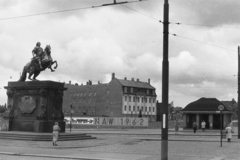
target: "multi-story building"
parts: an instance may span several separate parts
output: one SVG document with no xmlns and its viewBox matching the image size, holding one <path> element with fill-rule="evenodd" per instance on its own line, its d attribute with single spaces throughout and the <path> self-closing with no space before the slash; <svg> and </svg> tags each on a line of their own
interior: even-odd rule
<svg viewBox="0 0 240 160">
<path fill-rule="evenodd" d="M 127 80 L 127 78 L 121 79 L 117 79 L 114 73 L 112 73 L 112 80 L 108 83 L 103 84 L 98 81 L 98 84 L 94 84 L 90 81 L 85 84 L 87 85 L 77 85 L 79 84 L 72 85 L 71 82 L 68 84 L 64 84 L 67 89 L 64 93 L 63 104 L 63 111 L 65 115 L 69 115 L 71 112 L 70 106 L 72 105 L 74 109 L 74 116 L 91 117 L 97 117 L 101 116 L 110 117 L 138 117 L 140 113 L 144 117 L 148 117 L 152 121 L 156 121 L 156 94 L 155 89 L 150 83 L 150 79 L 148 79 L 148 82 L 141 82 L 139 79 L 135 80 L 132 78 L 131 80 Z"/>
</svg>

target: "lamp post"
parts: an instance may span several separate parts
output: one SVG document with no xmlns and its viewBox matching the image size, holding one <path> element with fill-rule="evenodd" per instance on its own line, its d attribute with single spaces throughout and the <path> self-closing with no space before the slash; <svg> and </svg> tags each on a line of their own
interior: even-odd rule
<svg viewBox="0 0 240 160">
<path fill-rule="evenodd" d="M 220 109 L 220 138 L 221 144 L 220 142 L 222 148 L 222 124 L 223 126 L 222 121 L 223 121 L 222 116 L 222 110 L 224 110 L 224 106 L 223 105 L 219 105 L 218 108 L 219 111 Z"/>
<path fill-rule="evenodd" d="M 71 107 L 70 114 L 70 131 L 71 133 L 72 123 L 72 115 L 74 112 L 73 106 L 71 105 L 69 106 Z"/>
</svg>

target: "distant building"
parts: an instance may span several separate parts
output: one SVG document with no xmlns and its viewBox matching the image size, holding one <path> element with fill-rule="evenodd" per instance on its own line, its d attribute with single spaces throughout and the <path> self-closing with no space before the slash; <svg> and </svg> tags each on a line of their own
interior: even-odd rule
<svg viewBox="0 0 240 160">
<path fill-rule="evenodd" d="M 236 99 L 232 99 L 232 101 L 221 101 L 227 108 L 228 109 L 233 112 L 232 117 L 231 115 L 231 120 L 237 120 L 238 118 L 238 114 L 237 116 L 238 110 L 238 103 L 234 100 Z"/>
<path fill-rule="evenodd" d="M 63 111 L 65 115 L 70 115 L 70 105 L 74 106 L 74 116 L 89 117 L 105 116 L 108 117 L 138 117 L 141 111 L 142 117 L 148 117 L 150 121 L 156 121 L 156 94 L 155 89 L 150 83 L 150 79 L 148 79 L 148 82 L 142 82 L 138 79 L 135 81 L 133 77 L 131 80 L 127 80 L 127 78 L 121 79 L 116 78 L 114 73 L 112 73 L 112 80 L 108 83 L 101 84 L 103 83 L 94 84 L 90 81 L 87 82 L 86 85 L 77 85 L 79 84 L 72 85 L 71 82 L 69 84 L 65 84 L 65 87 L 68 88 L 64 93 L 63 104 Z"/>
<path fill-rule="evenodd" d="M 220 112 L 218 108 L 220 105 L 224 106 L 224 109 L 222 110 L 223 118 L 222 122 L 223 126 L 223 128 L 227 126 L 231 119 L 231 116 L 233 113 L 229 108 L 225 100 L 223 103 L 215 98 L 200 98 L 200 99 L 189 104 L 183 109 L 181 111 L 183 114 L 184 126 L 182 127 L 187 128 L 192 128 L 192 125 L 195 120 L 196 124 L 197 122 L 198 128 L 201 128 L 201 122 L 204 120 L 206 123 L 206 128 L 209 129 L 220 129 Z"/>
</svg>

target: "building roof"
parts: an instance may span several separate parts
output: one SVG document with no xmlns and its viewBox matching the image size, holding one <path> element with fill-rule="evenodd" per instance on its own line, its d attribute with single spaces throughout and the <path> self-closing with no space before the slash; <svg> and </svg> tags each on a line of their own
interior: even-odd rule
<svg viewBox="0 0 240 160">
<path fill-rule="evenodd" d="M 156 89 L 148 83 L 146 82 L 137 81 L 127 80 L 121 79 L 117 79 L 120 83 L 122 86 L 131 87 L 141 88 L 152 89 Z"/>
<path fill-rule="evenodd" d="M 224 106 L 224 110 L 222 111 L 229 111 L 225 105 L 221 102 L 215 98 L 200 98 L 200 99 L 189 104 L 183 109 L 181 111 L 209 111 L 219 111 L 218 107 L 219 105 L 223 105 Z"/>
<path fill-rule="evenodd" d="M 234 99 L 231 101 L 220 101 L 228 108 L 226 109 L 233 110 L 238 110 L 238 104 Z"/>
</svg>

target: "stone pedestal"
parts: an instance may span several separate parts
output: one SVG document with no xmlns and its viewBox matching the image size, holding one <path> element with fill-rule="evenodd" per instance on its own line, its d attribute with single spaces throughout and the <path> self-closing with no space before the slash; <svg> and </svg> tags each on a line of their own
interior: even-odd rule
<svg viewBox="0 0 240 160">
<path fill-rule="evenodd" d="M 4 119 L 9 119 L 9 126 L 8 131 L 18 131 L 41 132 L 52 132 L 52 129 L 55 122 L 58 122 L 61 129 L 61 132 L 65 132 L 65 127 L 64 116 L 62 111 L 63 91 L 66 90 L 63 83 L 56 82 L 50 81 L 32 81 L 28 82 L 8 82 L 8 86 L 6 86 L 8 98 L 8 108 L 4 114 Z"/>
</svg>

